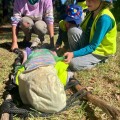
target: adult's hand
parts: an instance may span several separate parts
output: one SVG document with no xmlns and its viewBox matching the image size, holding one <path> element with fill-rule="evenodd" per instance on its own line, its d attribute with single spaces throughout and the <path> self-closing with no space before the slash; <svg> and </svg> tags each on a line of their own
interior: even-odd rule
<svg viewBox="0 0 120 120">
<path fill-rule="evenodd" d="M 66 59 L 65 60 L 64 59 L 65 63 L 70 63 L 71 59 L 74 57 L 73 52 L 66 52 L 64 55 Z"/>
</svg>

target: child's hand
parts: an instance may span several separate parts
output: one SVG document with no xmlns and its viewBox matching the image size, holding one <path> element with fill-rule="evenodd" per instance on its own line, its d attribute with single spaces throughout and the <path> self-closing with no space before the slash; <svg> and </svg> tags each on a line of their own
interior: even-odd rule
<svg viewBox="0 0 120 120">
<path fill-rule="evenodd" d="M 56 50 L 58 50 L 62 47 L 61 46 L 56 44 L 55 47 Z"/>
<path fill-rule="evenodd" d="M 58 56 L 57 55 L 56 51 L 50 51 L 54 56 Z"/>
<path fill-rule="evenodd" d="M 74 57 L 73 52 L 67 52 L 63 55 L 65 56 L 65 61 L 64 59 L 65 63 L 70 63 L 71 59 Z"/>
</svg>

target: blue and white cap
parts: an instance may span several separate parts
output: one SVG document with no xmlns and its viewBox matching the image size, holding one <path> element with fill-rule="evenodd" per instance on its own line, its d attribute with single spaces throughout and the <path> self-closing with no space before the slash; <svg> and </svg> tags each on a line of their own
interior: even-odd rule
<svg viewBox="0 0 120 120">
<path fill-rule="evenodd" d="M 79 6 L 74 4 L 70 4 L 72 5 L 68 5 L 66 9 L 66 12 L 65 21 L 70 22 L 74 21 L 76 25 L 78 25 L 82 22 L 82 18 L 81 17 L 83 12 L 82 7 Z"/>
</svg>

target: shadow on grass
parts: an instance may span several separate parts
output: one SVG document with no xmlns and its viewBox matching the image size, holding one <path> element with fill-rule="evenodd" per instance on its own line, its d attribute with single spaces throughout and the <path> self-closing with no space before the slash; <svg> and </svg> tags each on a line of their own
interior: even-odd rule
<svg viewBox="0 0 120 120">
<path fill-rule="evenodd" d="M 18 45 L 20 49 L 27 48 L 25 47 L 30 47 L 31 46 L 31 42 L 25 42 L 22 41 L 18 42 Z M 4 42 L 6 43 L 2 43 L 1 42 L 0 47 L 9 51 L 10 51 L 12 43 L 13 42 Z"/>
<path fill-rule="evenodd" d="M 0 31 L 0 40 L 11 40 L 12 42 L 12 32 L 10 31 L 5 32 L 7 31 L 3 32 L 5 31 L 3 31 Z M 24 32 L 20 31 L 18 37 L 19 39 L 23 39 L 24 37 L 23 33 Z"/>
<path fill-rule="evenodd" d="M 93 120 L 98 120 L 98 118 L 96 117 L 94 113 L 95 112 L 88 104 L 86 108 L 85 107 L 86 115 L 86 119 Z"/>
<path fill-rule="evenodd" d="M 11 32 L 12 30 L 11 25 L 7 24 L 9 25 L 1 25 L 0 27 L 0 31 L 5 32 Z"/>
</svg>

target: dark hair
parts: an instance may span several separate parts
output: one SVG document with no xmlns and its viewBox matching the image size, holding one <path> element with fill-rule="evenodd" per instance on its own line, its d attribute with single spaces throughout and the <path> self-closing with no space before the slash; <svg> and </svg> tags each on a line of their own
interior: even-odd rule
<svg viewBox="0 0 120 120">
<path fill-rule="evenodd" d="M 82 2 L 86 0 L 84 0 L 76 0 L 76 2 Z"/>
<path fill-rule="evenodd" d="M 75 21 L 68 21 L 68 23 L 76 25 L 76 27 L 79 27 L 79 24 L 76 24 Z"/>
<path fill-rule="evenodd" d="M 72 24 L 76 24 L 75 21 L 66 21 Z"/>
</svg>

